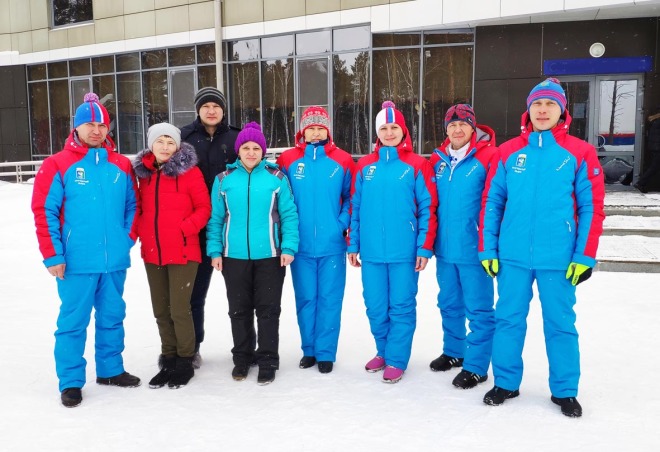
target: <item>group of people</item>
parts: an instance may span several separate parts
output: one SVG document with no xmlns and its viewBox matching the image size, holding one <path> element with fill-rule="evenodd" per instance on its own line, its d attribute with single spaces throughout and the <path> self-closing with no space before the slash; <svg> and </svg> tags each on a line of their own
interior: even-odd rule
<svg viewBox="0 0 660 452">
<path fill-rule="evenodd" d="M 290 265 L 303 355 L 298 366 L 330 374 L 336 360 L 346 277 L 346 262 L 361 270 L 365 306 L 376 351 L 364 367 L 368 373 L 382 372 L 383 383 L 400 382 L 408 366 L 416 323 L 418 276 L 435 254 L 443 335 L 442 354 L 429 364 L 433 372 L 461 368 L 451 384 L 468 390 L 487 380 L 490 363 L 496 384 L 484 397 L 484 403 L 495 406 L 519 395 L 527 314 L 535 280 L 542 308 L 552 399 L 566 416 L 581 417 L 582 409 L 576 398 L 580 373 L 578 338 L 575 326 L 575 286 L 591 276 L 603 220 L 604 180 L 594 147 L 568 134 L 571 120 L 564 91 L 556 79 L 548 79 L 531 89 L 522 119 L 520 136 L 497 147 L 493 129 L 477 123 L 472 106 L 458 103 L 447 110 L 443 124 L 447 137 L 428 160 L 415 153 L 403 114 L 388 100 L 374 120 L 377 136 L 374 151 L 356 162 L 332 140 L 329 112 L 319 106 L 310 107 L 302 114 L 294 148 L 281 153 L 275 164 L 265 159 L 268 144 L 259 124 L 250 122 L 241 130 L 227 124 L 225 96 L 215 88 L 202 88 L 195 97 L 197 120 L 180 130 L 167 122 L 149 127 L 146 148 L 132 162 L 116 152 L 108 133 L 108 115 L 95 94 L 88 94 L 74 116 L 74 127 L 62 151 L 46 160 L 36 178 L 32 204 L 40 247 L 48 272 L 56 278 L 62 303 L 55 336 L 55 358 L 62 404 L 68 407 L 80 405 L 85 378 L 84 343 L 92 306 L 95 310 L 97 383 L 135 388 L 141 381 L 124 370 L 122 359 L 125 307 L 123 290 L 130 248 L 139 237 L 161 343 L 158 372 L 148 384 L 152 388 L 185 386 L 201 365 L 200 345 L 204 338 L 204 305 L 213 269 L 221 271 L 225 281 L 233 342 L 233 380 L 245 380 L 252 366 L 258 366 L 258 384 L 271 384 L 279 367 L 279 320 L 286 267 Z M 495 305 L 493 278 L 497 278 L 498 299 Z"/>
</svg>

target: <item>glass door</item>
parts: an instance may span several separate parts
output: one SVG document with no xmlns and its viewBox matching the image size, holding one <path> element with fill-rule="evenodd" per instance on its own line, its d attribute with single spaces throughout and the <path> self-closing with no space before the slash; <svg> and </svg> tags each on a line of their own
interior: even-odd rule
<svg viewBox="0 0 660 452">
<path fill-rule="evenodd" d="M 329 94 L 329 57 L 322 57 L 311 59 L 298 59 L 296 63 L 297 73 L 296 72 L 298 89 L 297 96 L 297 114 L 296 131 L 303 112 L 307 108 L 315 105 L 323 107 L 331 114 L 332 110 L 329 104 L 330 95 Z"/>
</svg>

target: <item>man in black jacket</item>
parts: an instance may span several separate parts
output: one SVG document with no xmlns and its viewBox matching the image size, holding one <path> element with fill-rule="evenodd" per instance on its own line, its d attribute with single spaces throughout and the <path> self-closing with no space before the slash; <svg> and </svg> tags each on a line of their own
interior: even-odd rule
<svg viewBox="0 0 660 452">
<path fill-rule="evenodd" d="M 649 189 L 649 186 L 657 186 L 658 179 L 657 178 L 660 173 L 660 106 L 658 106 L 654 114 L 649 117 L 649 123 L 647 131 L 647 145 L 646 149 L 652 158 L 652 163 L 644 173 L 640 177 L 634 186 L 642 193 L 647 193 Z"/>
<path fill-rule="evenodd" d="M 204 176 L 207 187 L 210 194 L 215 176 L 225 170 L 227 165 L 235 161 L 234 144 L 240 129 L 229 125 L 225 114 L 227 105 L 225 96 L 218 90 L 212 87 L 206 87 L 199 90 L 195 96 L 195 105 L 198 116 L 195 121 L 181 129 L 181 140 L 194 146 L 198 159 L 198 165 Z M 206 227 L 200 233 L 200 243 L 202 251 L 202 262 L 198 268 L 191 299 L 191 307 L 196 339 L 195 355 L 193 365 L 198 369 L 201 364 L 201 357 L 199 353 L 200 344 L 204 338 L 204 306 L 213 270 L 210 259 L 206 254 Z"/>
</svg>

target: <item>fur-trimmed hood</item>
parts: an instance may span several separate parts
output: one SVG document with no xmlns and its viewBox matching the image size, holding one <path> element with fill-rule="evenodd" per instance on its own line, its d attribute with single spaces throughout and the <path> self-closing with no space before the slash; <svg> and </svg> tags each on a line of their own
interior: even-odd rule
<svg viewBox="0 0 660 452">
<path fill-rule="evenodd" d="M 181 176 L 197 165 L 198 160 L 194 147 L 188 143 L 182 142 L 179 150 L 173 154 L 171 158 L 160 167 L 163 174 L 172 177 Z M 150 149 L 144 149 L 137 154 L 134 160 L 133 165 L 137 178 L 147 178 L 157 171 L 155 157 Z"/>
</svg>

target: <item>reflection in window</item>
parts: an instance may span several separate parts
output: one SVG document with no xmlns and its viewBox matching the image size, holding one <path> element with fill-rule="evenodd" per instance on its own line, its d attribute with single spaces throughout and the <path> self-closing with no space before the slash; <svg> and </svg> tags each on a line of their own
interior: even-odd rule
<svg viewBox="0 0 660 452">
<path fill-rule="evenodd" d="M 423 87 L 423 141 L 421 153 L 429 154 L 445 140 L 444 121 L 444 114 L 451 105 L 458 103 L 472 103 L 472 64 L 473 50 L 472 46 L 450 46 L 448 47 L 430 48 L 425 51 Z"/>
<path fill-rule="evenodd" d="M 114 75 L 105 75 L 103 76 L 96 76 L 92 78 L 93 92 L 97 93 L 100 99 L 100 103 L 105 107 L 108 112 L 110 123 L 109 134 L 114 141 L 117 134 L 116 127 L 116 99 L 114 81 Z"/>
<path fill-rule="evenodd" d="M 263 93 L 263 129 L 268 147 L 289 147 L 294 141 L 296 125 L 294 123 L 294 95 L 293 72 L 293 59 L 267 61 L 262 63 Z"/>
<path fill-rule="evenodd" d="M 296 34 L 296 54 L 299 55 L 325 53 L 331 51 L 331 33 L 328 29 L 324 31 Z"/>
<path fill-rule="evenodd" d="M 169 49 L 168 54 L 168 60 L 169 66 L 186 66 L 195 64 L 195 46 L 187 46 L 185 47 L 173 48 Z"/>
<path fill-rule="evenodd" d="M 32 153 L 33 157 L 51 154 L 50 143 L 50 118 L 48 106 L 48 90 L 46 81 L 45 82 L 31 83 L 28 86 L 30 106 L 31 134 Z"/>
<path fill-rule="evenodd" d="M 46 69 L 46 64 L 37 64 L 39 65 L 28 66 L 28 81 L 44 80 L 47 78 Z"/>
<path fill-rule="evenodd" d="M 94 74 L 109 73 L 114 73 L 114 56 L 103 56 L 101 57 L 93 57 L 91 61 L 92 61 L 92 71 Z"/>
<path fill-rule="evenodd" d="M 55 78 L 63 78 L 68 77 L 68 65 L 66 61 L 62 61 L 60 62 L 48 63 L 48 76 L 50 79 Z"/>
<path fill-rule="evenodd" d="M 68 80 L 49 81 L 50 118 L 51 122 L 51 140 L 53 151 L 58 152 L 62 149 L 67 138 L 72 128 L 72 123 L 69 108 L 69 84 Z"/>
<path fill-rule="evenodd" d="M 337 55 L 333 55 L 333 74 L 334 110 L 333 139 L 338 146 L 352 154 L 366 154 L 370 153 L 369 133 L 370 129 L 369 108 L 369 71 L 370 65 L 368 52 L 360 52 Z"/>
<path fill-rule="evenodd" d="M 69 61 L 69 71 L 71 77 L 90 75 L 90 58 L 83 58 L 85 59 L 75 60 Z"/>
<path fill-rule="evenodd" d="M 140 70 L 140 60 L 139 53 L 135 52 L 137 53 L 133 53 L 118 55 L 116 57 L 117 72 L 131 71 Z"/>
<path fill-rule="evenodd" d="M 560 82 L 565 91 L 567 99 L 567 103 L 572 119 L 569 131 L 570 134 L 588 142 L 589 140 L 588 132 L 589 116 L 589 81 L 571 81 L 569 82 Z"/>
<path fill-rule="evenodd" d="M 91 21 L 93 20 L 93 15 L 92 0 L 52 0 L 52 12 L 53 26 L 55 27 L 84 22 Z"/>
<path fill-rule="evenodd" d="M 637 108 L 637 80 L 605 80 L 599 82 L 600 100 L 599 132 L 598 142 L 599 151 L 619 151 L 630 152 L 634 151 Z"/>
<path fill-rule="evenodd" d="M 298 92 L 299 96 L 298 101 L 300 107 L 304 108 L 314 105 L 328 105 L 328 57 L 323 57 L 319 59 L 307 60 L 298 60 Z"/>
<path fill-rule="evenodd" d="M 195 73 L 194 69 L 184 69 L 180 70 L 170 70 L 171 82 L 171 103 L 172 114 L 171 123 L 180 128 L 192 122 L 196 118 L 196 114 L 194 105 L 195 83 Z"/>
<path fill-rule="evenodd" d="M 135 154 L 144 147 L 142 109 L 142 98 L 140 78 L 140 73 L 126 73 L 117 75 L 117 92 L 118 132 L 116 141 L 120 151 L 125 154 Z"/>
<path fill-rule="evenodd" d="M 250 39 L 252 40 L 247 40 L 228 42 L 226 59 L 229 61 L 247 61 L 257 59 L 259 58 L 259 39 Z"/>
<path fill-rule="evenodd" d="M 238 127 L 242 127 L 247 123 L 253 121 L 261 122 L 260 118 L 259 67 L 259 63 L 255 62 L 249 63 L 239 63 L 229 65 L 229 90 L 232 101 L 229 108 L 231 113 L 230 118 L 232 123 Z"/>
<path fill-rule="evenodd" d="M 373 48 L 382 47 L 393 47 L 416 46 L 420 45 L 421 37 L 419 33 L 412 33 L 408 34 L 404 33 L 397 33 L 393 34 L 373 34 Z"/>
<path fill-rule="evenodd" d="M 216 67 L 214 66 L 198 66 L 197 72 L 198 76 L 198 89 L 211 86 L 216 88 L 217 84 Z"/>
<path fill-rule="evenodd" d="M 460 31 L 444 31 L 436 33 L 428 32 L 424 32 L 424 44 L 428 45 L 439 44 L 446 44 L 469 43 L 474 42 L 474 36 L 472 32 Z"/>
<path fill-rule="evenodd" d="M 167 71 L 161 71 L 142 72 L 143 82 L 143 94 L 145 121 L 145 129 L 157 123 L 165 122 L 169 122 L 168 96 L 167 75 Z"/>
<path fill-rule="evenodd" d="M 158 50 L 145 51 L 141 52 L 142 62 L 142 69 L 153 69 L 166 67 L 167 61 L 167 53 L 166 49 L 162 49 Z"/>
<path fill-rule="evenodd" d="M 294 52 L 294 42 L 293 35 L 285 35 L 283 36 L 279 36 L 261 39 L 262 58 L 271 58 L 292 56 Z"/>
<path fill-rule="evenodd" d="M 373 120 L 381 108 L 382 103 L 387 100 L 392 100 L 403 114 L 415 149 L 417 148 L 417 139 L 419 132 L 419 117 L 418 113 L 419 103 L 419 88 L 420 62 L 418 49 L 398 49 L 394 50 L 373 51 Z"/>
<path fill-rule="evenodd" d="M 337 29 L 333 30 L 333 51 L 341 51 L 368 48 L 370 45 L 370 41 L 371 35 L 369 26 L 366 25 L 361 27 L 345 28 Z"/>
<path fill-rule="evenodd" d="M 202 44 L 197 46 L 197 64 L 206 64 L 215 63 L 216 61 L 215 48 L 215 44 Z"/>
</svg>

